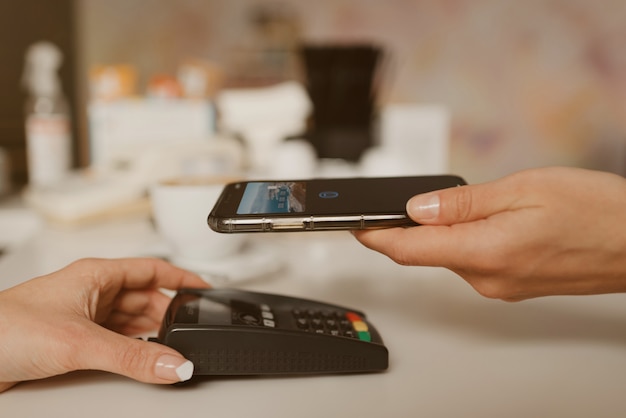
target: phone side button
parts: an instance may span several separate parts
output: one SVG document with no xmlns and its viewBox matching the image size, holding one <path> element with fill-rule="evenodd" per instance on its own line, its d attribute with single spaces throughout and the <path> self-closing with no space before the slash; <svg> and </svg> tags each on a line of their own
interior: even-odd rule
<svg viewBox="0 0 626 418">
<path fill-rule="evenodd" d="M 275 230 L 299 230 L 304 229 L 304 222 L 301 220 L 284 219 L 286 220 L 278 219 L 280 220 L 275 220 L 269 225 L 270 229 Z"/>
</svg>

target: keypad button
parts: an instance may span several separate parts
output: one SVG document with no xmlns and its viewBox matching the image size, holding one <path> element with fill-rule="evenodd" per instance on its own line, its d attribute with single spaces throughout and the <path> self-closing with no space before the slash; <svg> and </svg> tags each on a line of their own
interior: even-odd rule
<svg viewBox="0 0 626 418">
<path fill-rule="evenodd" d="M 322 311 L 321 313 L 321 317 L 326 320 L 333 319 L 337 319 L 337 318 L 339 314 L 335 311 Z"/>
<path fill-rule="evenodd" d="M 345 319 L 341 320 L 340 320 L 339 324 L 342 329 L 352 329 L 352 323 L 349 321 Z"/>
<path fill-rule="evenodd" d="M 355 332 L 351 330 L 344 330 L 342 335 L 350 338 L 355 338 L 356 336 Z"/>
<path fill-rule="evenodd" d="M 359 340 L 369 342 L 371 342 L 371 335 L 369 332 L 365 332 L 361 331 L 359 333 L 358 331 L 358 336 Z"/>
<path fill-rule="evenodd" d="M 315 318 L 311 320 L 311 322 L 312 326 L 316 329 L 322 329 L 324 328 L 324 324 L 322 320 L 318 318 Z"/>
<path fill-rule="evenodd" d="M 292 313 L 298 328 L 304 331 L 335 336 L 339 336 L 357 339 L 368 342 L 371 341 L 371 335 L 367 324 L 361 316 L 354 312 L 342 312 L 331 310 L 318 310 L 308 309 L 304 310 L 295 308 Z M 263 311 L 261 313 L 265 319 L 273 319 L 270 317 L 266 318 Z"/>
<path fill-rule="evenodd" d="M 362 321 L 356 321 L 352 322 L 352 324 L 353 328 L 358 332 L 367 332 L 369 329 L 367 325 L 367 324 Z"/>
<path fill-rule="evenodd" d="M 362 321 L 362 318 L 357 314 L 353 312 L 347 312 L 345 316 L 349 321 L 353 322 L 358 321 Z"/>
</svg>

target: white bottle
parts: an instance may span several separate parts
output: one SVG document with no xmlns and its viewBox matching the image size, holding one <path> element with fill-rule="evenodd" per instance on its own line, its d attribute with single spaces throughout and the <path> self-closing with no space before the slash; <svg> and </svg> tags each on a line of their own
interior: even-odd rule
<svg viewBox="0 0 626 418">
<path fill-rule="evenodd" d="M 61 88 L 58 71 L 62 61 L 62 53 L 55 45 L 48 42 L 39 42 L 34 44 L 28 49 L 25 59 L 24 83 L 29 93 L 29 97 L 26 107 L 26 143 L 29 186 L 37 188 L 53 185 L 64 179 L 69 173 L 71 162 L 71 135 L 69 109 Z"/>
</svg>

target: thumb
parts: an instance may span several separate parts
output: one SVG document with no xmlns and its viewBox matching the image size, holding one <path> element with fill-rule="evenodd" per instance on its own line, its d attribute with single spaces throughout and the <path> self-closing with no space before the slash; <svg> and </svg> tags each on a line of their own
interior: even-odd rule
<svg viewBox="0 0 626 418">
<path fill-rule="evenodd" d="M 479 185 L 468 185 L 440 190 L 414 196 L 407 202 L 406 210 L 411 219 L 420 224 L 447 225 L 473 221 L 486 218 L 505 209 L 510 206 L 505 193 L 498 193 L 498 183 L 486 183 Z"/>
<path fill-rule="evenodd" d="M 85 349 L 81 351 L 85 353 L 86 358 L 81 359 L 82 369 L 102 370 L 126 376 L 132 379 L 148 383 L 165 384 L 170 384 L 188 380 L 192 377 L 194 368 L 193 363 L 185 358 L 178 352 L 164 345 L 153 342 L 148 342 L 118 334 L 102 327 L 98 332 L 97 338 L 90 339 L 94 345 L 93 350 Z M 99 353 L 95 357 L 93 353 Z"/>
</svg>

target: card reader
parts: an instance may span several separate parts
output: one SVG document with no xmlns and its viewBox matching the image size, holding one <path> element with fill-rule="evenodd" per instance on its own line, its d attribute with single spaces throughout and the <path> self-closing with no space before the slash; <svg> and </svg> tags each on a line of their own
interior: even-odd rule
<svg viewBox="0 0 626 418">
<path fill-rule="evenodd" d="M 156 341 L 173 348 L 194 363 L 194 375 L 262 375 L 378 372 L 388 369 L 388 352 L 378 332 L 361 311 L 349 308 L 306 299 L 234 289 L 221 288 L 217 289 L 181 289 L 172 300 L 167 310 Z"/>
</svg>

